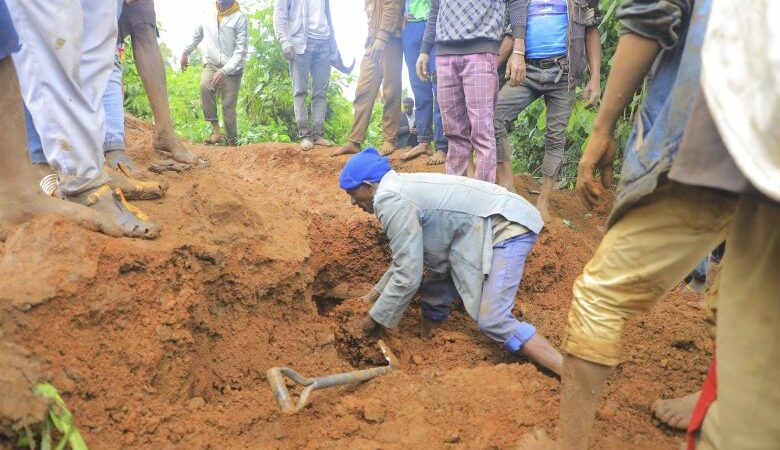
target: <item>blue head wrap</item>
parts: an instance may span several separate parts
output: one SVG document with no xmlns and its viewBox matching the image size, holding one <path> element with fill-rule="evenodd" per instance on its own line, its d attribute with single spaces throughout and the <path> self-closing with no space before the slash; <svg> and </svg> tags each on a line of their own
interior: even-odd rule
<svg viewBox="0 0 780 450">
<path fill-rule="evenodd" d="M 343 169 L 340 176 L 339 183 L 340 187 L 345 190 L 355 189 L 365 182 L 375 183 L 381 180 L 386 173 L 392 169 L 388 158 L 381 156 L 375 148 L 370 147 L 350 157 Z"/>
</svg>

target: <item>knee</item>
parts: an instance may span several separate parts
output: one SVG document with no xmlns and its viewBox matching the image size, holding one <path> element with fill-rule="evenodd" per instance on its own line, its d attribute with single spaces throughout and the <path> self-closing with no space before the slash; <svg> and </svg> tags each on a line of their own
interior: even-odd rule
<svg viewBox="0 0 780 450">
<path fill-rule="evenodd" d="M 500 334 L 501 326 L 501 322 L 497 316 L 490 314 L 481 314 L 477 322 L 478 328 L 480 332 L 489 337 L 494 339 L 499 338 Z"/>
<path fill-rule="evenodd" d="M 207 77 L 202 77 L 200 84 L 200 92 L 202 96 L 208 96 L 212 95 L 213 92 L 211 88 L 211 80 Z"/>
</svg>

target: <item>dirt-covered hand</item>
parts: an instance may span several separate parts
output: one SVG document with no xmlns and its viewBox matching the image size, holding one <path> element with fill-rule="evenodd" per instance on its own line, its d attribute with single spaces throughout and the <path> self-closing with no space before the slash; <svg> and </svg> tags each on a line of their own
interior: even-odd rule
<svg viewBox="0 0 780 450">
<path fill-rule="evenodd" d="M 384 56 L 384 52 L 387 44 L 387 42 L 381 39 L 375 39 L 373 44 L 369 55 L 372 60 L 377 64 L 381 64 L 383 60 Z"/>
<path fill-rule="evenodd" d="M 430 76 L 428 68 L 429 64 L 429 55 L 426 53 L 420 53 L 420 54 L 416 63 L 416 72 L 419 79 L 423 81 L 430 81 Z"/>
<path fill-rule="evenodd" d="M 367 335 L 372 334 L 380 328 L 380 325 L 376 322 L 368 314 L 362 318 L 360 322 L 360 326 L 363 332 Z"/>
<path fill-rule="evenodd" d="M 601 96 L 601 92 L 600 81 L 596 79 L 592 79 L 585 87 L 582 92 L 582 96 L 586 101 L 586 107 L 592 107 L 597 105 L 599 101 Z"/>
<path fill-rule="evenodd" d="M 514 52 L 509 58 L 504 76 L 509 80 L 509 85 L 512 87 L 516 87 L 520 85 L 526 76 L 526 67 L 523 55 Z"/>
<path fill-rule="evenodd" d="M 188 54 L 187 52 L 183 52 L 180 61 L 180 66 L 182 71 L 186 70 L 189 64 L 188 59 Z"/>
<path fill-rule="evenodd" d="M 288 61 L 292 61 L 296 59 L 297 55 L 293 46 L 291 45 L 287 45 L 289 46 L 284 47 L 282 51 L 284 56 Z"/>
<path fill-rule="evenodd" d="M 587 146 L 579 163 L 575 192 L 586 207 L 590 209 L 597 203 L 604 190 L 611 188 L 612 184 L 613 168 L 617 145 L 611 134 L 594 131 L 589 138 Z M 602 188 L 596 184 L 593 174 L 596 169 L 600 169 Z"/>
<path fill-rule="evenodd" d="M 372 304 L 379 298 L 380 294 L 377 290 L 372 287 L 369 291 L 369 292 L 364 295 L 360 297 L 363 303 L 370 304 Z"/>
</svg>

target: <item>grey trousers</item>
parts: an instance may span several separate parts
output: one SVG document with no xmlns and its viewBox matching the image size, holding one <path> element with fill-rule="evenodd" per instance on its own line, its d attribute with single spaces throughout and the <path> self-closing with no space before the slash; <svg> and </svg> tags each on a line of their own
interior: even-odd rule
<svg viewBox="0 0 780 450">
<path fill-rule="evenodd" d="M 494 124 L 497 146 L 497 162 L 511 161 L 511 149 L 508 138 L 507 125 L 515 121 L 520 113 L 539 97 L 543 97 L 547 108 L 545 139 L 545 153 L 541 170 L 545 177 L 557 177 L 560 171 L 564 155 L 566 137 L 565 133 L 573 107 L 575 91 L 568 89 L 568 78 L 566 73 L 562 74 L 556 84 L 555 80 L 559 75 L 560 69 L 556 67 L 544 69 L 527 64 L 526 77 L 520 86 L 512 87 L 507 84 L 500 91 L 494 118 Z"/>
<path fill-rule="evenodd" d="M 221 90 L 223 119 L 226 132 L 227 141 L 231 145 L 235 145 L 237 138 L 237 118 L 236 107 L 241 80 L 243 73 L 239 73 L 235 75 L 225 76 L 222 84 L 215 89 L 211 89 L 211 81 L 219 68 L 209 64 L 205 64 L 201 75 L 200 92 L 202 107 L 205 120 L 213 123 L 219 121 L 217 106 L 217 94 Z"/>
<path fill-rule="evenodd" d="M 329 84 L 331 71 L 330 58 L 330 40 L 308 38 L 305 53 L 296 57 L 290 64 L 290 71 L 293 82 L 294 110 L 300 138 L 310 138 L 315 141 L 324 135 L 324 125 L 327 109 L 327 89 Z M 310 75 L 311 77 L 311 127 L 309 120 L 307 101 Z"/>
</svg>

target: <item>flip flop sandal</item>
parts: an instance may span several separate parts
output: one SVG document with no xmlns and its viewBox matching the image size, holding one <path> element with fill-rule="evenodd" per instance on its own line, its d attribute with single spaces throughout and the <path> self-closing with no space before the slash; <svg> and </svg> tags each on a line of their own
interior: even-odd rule
<svg viewBox="0 0 780 450">
<path fill-rule="evenodd" d="M 106 157 L 106 163 L 111 169 L 118 170 L 122 170 L 125 175 L 133 179 L 133 176 L 129 174 L 137 169 L 137 168 L 133 160 L 123 151 L 115 151 L 111 152 L 108 152 L 108 154 L 112 155 L 110 158 Z M 122 153 L 117 156 L 113 156 L 114 155 L 119 154 L 117 153 Z M 122 169 L 121 166 L 125 166 L 125 169 Z"/>
<path fill-rule="evenodd" d="M 148 180 L 143 180 L 133 177 L 129 169 L 124 164 L 120 164 L 119 169 L 114 171 L 114 173 L 109 173 L 109 185 L 113 188 L 119 188 L 127 199 L 134 200 L 153 200 L 163 197 L 168 188 L 167 183 Z M 121 180 L 122 176 L 126 180 Z"/>
<path fill-rule="evenodd" d="M 150 221 L 148 216 L 140 210 L 127 202 L 120 189 L 111 189 L 108 185 L 104 185 L 93 192 L 88 194 L 85 198 L 74 197 L 75 200 L 86 205 L 86 206 L 91 207 L 101 202 L 111 202 L 116 208 L 120 210 L 120 215 L 117 220 L 118 225 L 122 228 L 125 236 L 149 239 L 154 239 L 158 237 L 160 233 L 160 225 Z"/>
</svg>

